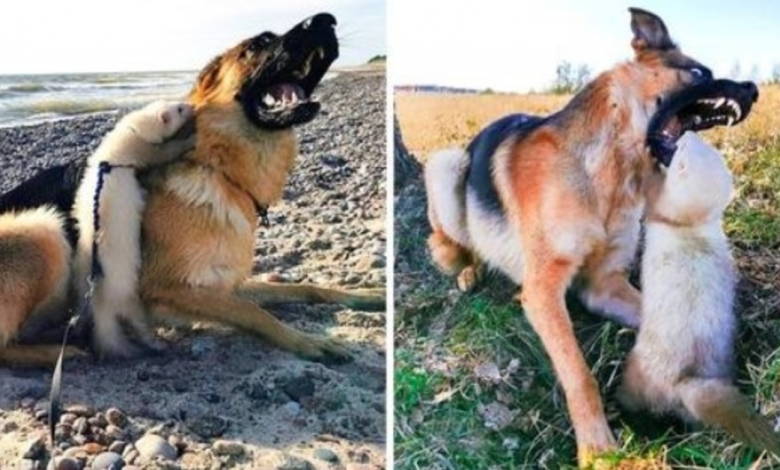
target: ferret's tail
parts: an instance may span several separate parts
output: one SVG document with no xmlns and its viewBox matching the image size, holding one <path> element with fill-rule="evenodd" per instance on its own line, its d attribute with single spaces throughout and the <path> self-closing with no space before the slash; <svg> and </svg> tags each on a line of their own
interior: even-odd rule
<svg viewBox="0 0 780 470">
<path fill-rule="evenodd" d="M 766 450 L 780 456 L 780 440 L 766 420 L 753 409 L 747 398 L 742 395 L 737 388 L 721 379 L 713 379 L 691 378 L 680 383 L 679 387 L 680 395 L 684 405 L 694 417 L 708 425 L 721 428 L 740 441 L 760 450 Z"/>
<path fill-rule="evenodd" d="M 428 216 L 432 231 L 428 244 L 432 258 L 442 271 L 449 274 L 457 274 L 471 258 L 469 247 L 471 243 L 466 223 L 465 192 L 465 181 L 470 159 L 467 153 L 461 149 L 454 148 L 438 151 L 429 156 L 425 165 L 424 175 L 428 204 Z"/>
</svg>

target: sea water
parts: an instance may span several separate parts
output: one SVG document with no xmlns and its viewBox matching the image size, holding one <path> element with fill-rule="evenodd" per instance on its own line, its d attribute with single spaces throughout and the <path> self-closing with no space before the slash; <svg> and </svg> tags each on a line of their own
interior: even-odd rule
<svg viewBox="0 0 780 470">
<path fill-rule="evenodd" d="M 157 99 L 181 100 L 185 98 L 196 78 L 197 71 L 178 71 L 174 72 L 93 73 L 71 74 L 29 75 L 0 75 L 0 127 L 6 127 L 30 124 L 93 113 L 137 108 Z"/>
</svg>

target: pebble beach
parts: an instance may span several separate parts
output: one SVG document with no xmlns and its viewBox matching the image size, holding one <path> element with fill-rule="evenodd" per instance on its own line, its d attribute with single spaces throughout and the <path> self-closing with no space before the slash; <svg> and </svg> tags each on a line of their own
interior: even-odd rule
<svg viewBox="0 0 780 470">
<path fill-rule="evenodd" d="M 163 354 L 134 361 L 106 363 L 87 358 L 66 362 L 63 379 L 64 413 L 57 427 L 56 469 L 86 469 L 332 469 L 367 470 L 385 468 L 385 415 L 385 313 L 355 311 L 336 306 L 296 306 L 271 309 L 280 319 L 302 330 L 339 337 L 352 349 L 355 361 L 340 365 L 309 362 L 273 348 L 259 340 L 219 325 L 161 326 L 156 333 L 169 346 Z M 309 282 L 345 288 L 385 287 L 386 150 L 385 77 L 383 69 L 343 73 L 324 82 L 314 94 L 324 107 L 318 119 L 297 129 L 301 152 L 281 201 L 269 210 L 270 227 L 257 229 L 254 272 L 287 282 Z M 24 126 L 0 128 L 0 192 L 4 192 L 48 166 L 88 157 L 115 122 L 119 112 L 107 112 Z M 44 469 L 51 459 L 46 428 L 50 371 L 0 369 L 0 469 Z"/>
</svg>

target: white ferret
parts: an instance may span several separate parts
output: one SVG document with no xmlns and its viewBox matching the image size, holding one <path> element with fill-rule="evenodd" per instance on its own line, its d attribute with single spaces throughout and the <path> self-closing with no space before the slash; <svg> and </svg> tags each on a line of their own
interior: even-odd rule
<svg viewBox="0 0 780 470">
<path fill-rule="evenodd" d="M 194 113 L 191 105 L 178 102 L 156 101 L 123 117 L 89 158 L 87 169 L 77 192 L 73 213 L 78 222 L 80 234 L 77 248 L 76 269 L 78 291 L 83 299 L 89 288 L 88 280 L 92 270 L 93 238 L 97 244 L 97 253 L 102 275 L 95 278 L 94 293 L 90 305 L 94 322 L 94 341 L 100 353 L 118 356 L 129 356 L 138 353 L 138 348 L 124 335 L 120 319 L 127 320 L 141 341 L 149 345 L 153 344 L 146 326 L 146 314 L 138 294 L 138 279 L 141 262 L 141 220 L 145 204 L 145 193 L 136 176 L 136 169 L 162 164 L 180 157 L 195 145 L 195 135 L 172 138 L 182 127 L 193 119 Z M 100 166 L 105 161 L 113 167 L 102 175 L 103 185 L 97 195 L 100 172 Z M 95 233 L 93 212 L 96 200 L 98 205 L 98 233 Z"/>
<path fill-rule="evenodd" d="M 780 444 L 768 423 L 752 409 L 751 405 L 732 383 L 736 320 L 733 308 L 737 276 L 728 241 L 722 227 L 723 213 L 730 201 L 733 190 L 732 177 L 720 154 L 694 133 L 688 132 L 679 139 L 678 148 L 665 176 L 650 184 L 646 230 L 646 244 L 641 267 L 642 299 L 642 320 L 636 343 L 625 363 L 622 382 L 617 397 L 629 410 L 647 409 L 657 414 L 672 413 L 689 422 L 701 422 L 724 429 L 739 440 L 759 449 L 766 449 L 780 455 Z"/>
</svg>

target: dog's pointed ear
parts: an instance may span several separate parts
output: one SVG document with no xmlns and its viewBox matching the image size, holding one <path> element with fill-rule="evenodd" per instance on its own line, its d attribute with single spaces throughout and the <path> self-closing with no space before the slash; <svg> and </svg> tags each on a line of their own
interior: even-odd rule
<svg viewBox="0 0 780 470">
<path fill-rule="evenodd" d="M 189 97 L 191 102 L 199 102 L 206 101 L 206 97 L 216 88 L 219 82 L 219 74 L 222 62 L 222 57 L 221 55 L 214 58 L 199 74 L 196 80 L 196 85 L 190 93 Z"/>
<path fill-rule="evenodd" d="M 631 15 L 631 27 L 634 35 L 631 44 L 637 55 L 646 50 L 667 50 L 677 48 L 669 35 L 667 28 L 662 19 L 653 13 L 637 8 L 628 8 Z"/>
</svg>

